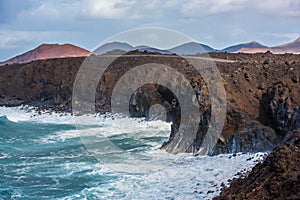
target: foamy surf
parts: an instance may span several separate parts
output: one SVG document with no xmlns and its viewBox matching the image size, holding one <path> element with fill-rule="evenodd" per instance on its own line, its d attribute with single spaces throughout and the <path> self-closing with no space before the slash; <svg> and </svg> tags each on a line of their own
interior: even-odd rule
<svg viewBox="0 0 300 200">
<path fill-rule="evenodd" d="M 204 199 L 210 199 L 218 194 L 221 188 L 228 184 L 228 180 L 233 178 L 239 172 L 246 172 L 265 157 L 266 153 L 226 155 L 195 157 L 190 154 L 169 154 L 159 148 L 163 141 L 169 136 L 170 124 L 160 121 L 148 121 L 118 116 L 106 116 L 102 115 L 88 116 L 76 116 L 77 120 L 71 114 L 45 113 L 37 113 L 32 109 L 0 107 L 0 116 L 7 116 L 1 118 L 0 129 L 0 171 L 3 177 L 0 181 L 0 196 L 4 198 L 32 198 L 41 199 L 45 198 L 66 199 Z M 121 150 L 117 156 L 100 148 L 95 149 L 100 157 L 95 157 L 94 153 L 84 145 L 81 139 L 84 136 L 92 138 L 101 136 L 115 145 Z M 78 126 L 75 122 L 82 119 L 83 123 Z M 128 158 L 128 154 L 134 156 Z M 92 121 L 97 123 L 88 123 Z"/>
</svg>

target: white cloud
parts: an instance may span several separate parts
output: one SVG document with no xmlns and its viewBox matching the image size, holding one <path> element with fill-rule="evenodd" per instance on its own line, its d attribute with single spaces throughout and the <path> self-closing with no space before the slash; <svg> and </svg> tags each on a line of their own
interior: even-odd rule
<svg viewBox="0 0 300 200">
<path fill-rule="evenodd" d="M 117 19 L 124 18 L 124 17 L 128 18 L 130 16 L 134 16 L 129 11 L 131 6 L 135 3 L 134 1 L 124 0 L 90 0 L 88 1 L 87 2 L 86 7 L 83 8 L 82 13 L 85 16 L 93 18 L 98 18 Z"/>
<path fill-rule="evenodd" d="M 203 0 L 192 0 L 184 2 L 181 8 L 181 12 L 184 16 L 189 17 L 194 17 L 207 15 L 212 14 L 226 13 L 230 12 L 239 11 L 248 12 L 250 16 L 252 11 L 254 13 L 260 12 L 260 14 L 276 16 L 281 16 L 300 17 L 300 0 L 213 0 L 209 1 Z"/>
<path fill-rule="evenodd" d="M 209 8 L 209 12 L 212 13 L 217 13 L 228 12 L 241 9 L 242 8 L 245 6 L 246 0 L 221 0 L 217 1 L 209 1 L 212 3 Z"/>
<path fill-rule="evenodd" d="M 32 39 L 33 39 L 31 34 L 28 33 L 30 32 L 20 31 L 14 31 L 0 30 L 0 48 L 3 49 L 7 49 L 14 48 L 16 47 L 15 43 L 22 41 L 23 42 L 32 41 Z"/>
<path fill-rule="evenodd" d="M 232 16 L 235 12 L 242 12 L 245 14 L 250 16 L 258 13 L 262 15 L 283 16 L 300 17 L 300 0 L 294 0 L 222 0 L 167 0 L 163 1 L 159 0 L 78 0 L 70 1 L 67 3 L 63 1 L 55 1 L 45 0 L 39 2 L 38 7 L 23 11 L 20 17 L 27 16 L 45 18 L 45 19 L 52 18 L 52 19 L 71 18 L 114 19 L 116 20 L 121 19 L 164 19 L 171 16 L 176 20 L 188 17 L 196 19 L 196 18 L 211 15 L 217 15 L 221 13 L 227 13 Z"/>
<path fill-rule="evenodd" d="M 148 2 L 147 2 L 144 7 L 147 9 L 152 10 L 157 9 L 159 7 L 160 3 L 158 0 L 152 0 Z"/>
<path fill-rule="evenodd" d="M 296 17 L 300 17 L 300 1 L 298 0 L 266 0 L 262 1 L 260 0 L 256 0 L 254 1 L 253 1 L 255 8 L 261 12 L 262 13 L 270 15 L 279 16 L 285 16 Z"/>
<path fill-rule="evenodd" d="M 48 40 L 50 35 L 53 39 L 61 34 L 60 32 L 50 31 L 25 31 L 5 30 L 0 30 L 0 49 L 6 49 L 17 48 L 18 46 L 18 44 L 25 42 L 42 42 Z"/>
<path fill-rule="evenodd" d="M 61 1 L 53 1 L 46 0 L 39 2 L 36 6 L 31 8 L 31 9 L 24 10 L 20 13 L 19 14 L 19 18 L 26 17 L 26 18 L 30 18 L 51 19 L 55 19 L 55 20 L 64 18 L 64 19 L 68 16 L 72 16 L 76 15 L 81 7 L 81 6 L 80 2 L 74 1 L 68 3 Z"/>
<path fill-rule="evenodd" d="M 182 5 L 181 12 L 184 16 L 192 17 L 193 16 L 201 16 L 209 14 L 214 14 L 228 12 L 238 10 L 244 7 L 247 0 L 213 0 L 209 1 L 203 0 L 190 0 L 192 1 L 187 1 Z"/>
<path fill-rule="evenodd" d="M 82 10 L 81 12 L 84 17 L 90 18 L 103 19 L 101 18 L 108 19 L 146 19 L 144 18 L 156 19 L 159 17 L 164 17 L 175 7 L 179 8 L 181 4 L 180 0 L 167 0 L 163 1 L 159 0 L 88 0 L 84 5 L 82 2 Z"/>
<path fill-rule="evenodd" d="M 156 26 L 169 28 L 181 31 L 192 36 L 201 42 L 221 47 L 225 44 L 229 44 L 259 39 L 262 42 L 268 44 L 278 44 L 282 42 L 295 40 L 298 37 L 300 32 L 299 28 L 300 14 L 300 0 L 190 0 L 76 0 L 59 0 L 55 1 L 51 0 L 30 0 L 22 4 L 17 8 L 12 2 L 6 5 L 9 9 L 3 13 L 3 18 L 0 25 L 0 51 L 3 50 L 0 56 L 5 57 L 6 49 L 20 48 L 26 46 L 26 49 L 42 42 L 76 42 L 93 47 L 95 41 L 103 40 L 111 35 L 127 29 L 138 27 Z M 102 20 L 104 19 L 114 19 L 112 20 Z"/>
</svg>

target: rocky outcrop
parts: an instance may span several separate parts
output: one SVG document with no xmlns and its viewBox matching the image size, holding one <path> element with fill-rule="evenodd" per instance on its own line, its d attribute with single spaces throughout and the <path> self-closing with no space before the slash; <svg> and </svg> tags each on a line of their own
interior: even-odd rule
<svg viewBox="0 0 300 200">
<path fill-rule="evenodd" d="M 78 70 L 85 57 L 79 57 L 77 58 L 68 58 L 54 59 L 34 61 L 30 63 L 7 65 L 0 67 L 0 89 L 1 105 L 11 106 L 26 105 L 38 106 L 41 109 L 50 109 L 67 112 L 71 112 L 71 99 L 73 84 Z"/>
<path fill-rule="evenodd" d="M 278 145 L 278 140 L 282 141 L 285 136 L 287 131 L 295 129 L 298 123 L 299 110 L 298 106 L 300 105 L 299 98 L 300 90 L 298 82 L 299 78 L 299 65 L 297 55 L 274 55 L 270 53 L 260 54 L 222 54 L 216 53 L 211 55 L 214 56 L 229 59 L 241 60 L 241 62 L 233 63 L 222 63 L 223 68 L 219 67 L 219 69 L 223 74 L 227 94 L 228 102 L 226 121 L 221 138 L 215 147 L 213 154 L 220 153 L 226 153 L 234 151 L 252 152 L 270 150 Z M 238 148 L 236 141 L 243 141 Z"/>
<path fill-rule="evenodd" d="M 232 145 L 232 152 L 262 152 L 266 151 L 271 150 L 282 142 L 282 138 L 276 134 L 276 133 L 272 128 L 263 125 L 257 121 L 251 121 L 246 124 L 246 126 L 242 129 L 244 130 L 239 131 L 234 135 Z"/>
<path fill-rule="evenodd" d="M 263 94 L 261 104 L 261 113 L 260 120 L 265 124 L 273 128 L 278 133 L 284 136 L 289 131 L 296 129 L 298 125 L 299 117 L 299 110 L 297 107 L 293 109 L 291 107 L 291 98 L 289 92 L 292 90 L 285 83 L 280 82 L 274 84 L 268 88 L 266 93 Z"/>
<path fill-rule="evenodd" d="M 211 53 L 211 57 L 237 61 L 232 63 L 215 62 L 222 76 L 226 90 L 227 102 L 226 122 L 219 140 L 211 154 L 224 153 L 236 151 L 249 152 L 271 150 L 284 138 L 287 132 L 298 127 L 299 123 L 300 89 L 299 85 L 300 56 L 291 54 L 279 55 L 274 55 L 270 53 L 260 54 L 241 54 Z M 198 110 L 200 120 L 197 132 L 194 136 L 189 134 L 178 136 L 178 130 L 181 124 L 181 107 L 175 94 L 167 88 L 158 84 L 148 84 L 141 87 L 132 93 L 128 106 L 131 116 L 136 117 L 148 117 L 150 107 L 158 103 L 165 108 L 167 121 L 173 121 L 169 139 L 162 147 L 171 153 L 181 137 L 190 137 L 189 144 L 182 145 L 181 152 L 197 152 L 203 144 L 203 139 L 206 134 L 209 122 L 213 120 L 210 97 L 206 82 L 185 59 L 177 56 L 146 56 L 150 54 L 161 55 L 157 53 L 134 51 L 126 54 L 134 56 L 121 57 L 114 61 L 101 77 L 96 90 L 96 99 L 95 106 L 97 112 L 105 112 L 110 111 L 110 104 L 112 92 L 118 81 L 124 74 L 135 67 L 148 63 L 159 63 L 173 68 L 185 76 L 194 91 L 195 95 L 191 102 L 199 105 Z M 0 67 L 0 104 L 10 106 L 25 104 L 38 106 L 42 109 L 52 109 L 58 111 L 71 111 L 71 101 L 74 81 L 78 70 L 84 59 L 85 58 L 65 58 L 34 61 L 30 63 L 7 65 Z M 124 86 L 132 84 L 131 79 L 128 79 Z M 175 77 L 163 77 L 171 80 Z M 90 86 L 82 85 L 83 89 Z"/>
<path fill-rule="evenodd" d="M 263 163 L 260 163 L 255 166 L 246 178 L 241 178 L 233 180 L 228 188 L 224 188 L 219 196 L 213 199 L 217 200 L 237 199 L 299 199 L 300 195 L 300 129 L 288 133 L 289 137 L 286 139 L 284 144 L 276 148 L 266 159 Z"/>
<path fill-rule="evenodd" d="M 163 144 L 161 148 L 169 152 L 175 153 L 182 152 L 191 152 L 195 153 L 198 152 L 204 140 L 204 136 L 206 135 L 211 117 L 211 103 L 208 89 L 207 84 L 202 77 L 198 76 L 199 77 L 194 77 L 190 79 L 190 84 L 191 84 L 196 95 L 195 96 L 197 102 L 199 106 L 199 110 L 200 120 L 198 125 L 198 129 L 192 139 L 190 144 L 181 149 L 178 145 L 184 136 L 185 135 L 181 136 L 179 132 L 179 127 L 188 125 L 181 123 L 181 114 L 180 109 L 181 111 L 180 105 L 176 99 L 174 98 L 171 103 L 172 107 L 172 120 L 171 131 L 170 136 L 168 141 Z"/>
<path fill-rule="evenodd" d="M 234 121 L 238 127 L 234 135 L 227 141 L 219 141 L 212 154 L 236 152 L 257 152 L 270 151 L 281 143 L 286 136 L 287 132 L 300 128 L 300 115 L 299 108 L 296 106 L 293 110 L 291 107 L 291 96 L 290 94 L 291 90 L 281 82 L 276 82 L 266 90 L 263 94 L 260 101 L 260 114 L 257 120 L 249 119 L 245 120 L 245 115 L 238 112 L 229 113 L 228 118 Z"/>
</svg>

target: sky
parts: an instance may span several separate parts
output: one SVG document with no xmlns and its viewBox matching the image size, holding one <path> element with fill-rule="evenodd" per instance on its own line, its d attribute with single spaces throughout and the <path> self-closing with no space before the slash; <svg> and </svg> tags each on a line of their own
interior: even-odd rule
<svg viewBox="0 0 300 200">
<path fill-rule="evenodd" d="M 244 42 L 257 41 L 268 46 L 274 46 L 295 40 L 300 36 L 300 0 L 200 0 L 0 0 L 0 61 L 2 61 L 32 49 L 43 43 L 70 43 L 92 51 L 101 43 L 108 38 L 123 31 L 139 28 L 150 27 L 157 27 L 171 29 L 182 33 L 201 43 L 207 44 L 216 49 L 222 49 L 231 45 Z"/>
</svg>

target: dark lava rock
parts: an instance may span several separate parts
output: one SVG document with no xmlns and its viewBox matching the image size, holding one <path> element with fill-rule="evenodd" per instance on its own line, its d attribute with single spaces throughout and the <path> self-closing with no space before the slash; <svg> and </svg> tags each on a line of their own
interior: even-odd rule
<svg viewBox="0 0 300 200">
<path fill-rule="evenodd" d="M 262 95 L 260 118 L 263 123 L 271 127 L 284 137 L 287 132 L 293 130 L 297 128 L 297 123 L 299 116 L 299 109 L 292 109 L 291 106 L 292 96 L 291 98 L 290 92 L 291 90 L 288 85 L 280 82 L 274 84 L 268 88 L 267 92 Z"/>
<path fill-rule="evenodd" d="M 263 125 L 260 123 L 256 121 L 251 121 L 246 124 L 246 127 L 242 130 L 237 132 L 234 137 L 233 139 L 232 150 L 234 152 L 253 152 L 251 153 L 257 152 L 261 152 L 271 150 L 279 144 L 281 143 L 282 139 L 281 137 L 277 135 L 275 131 L 271 128 Z"/>
<path fill-rule="evenodd" d="M 274 150 L 266 159 L 263 163 L 260 163 L 255 166 L 246 178 L 240 178 L 232 181 L 228 188 L 224 188 L 219 196 L 214 198 L 215 200 L 244 199 L 259 199 L 257 200 L 266 199 L 300 199 L 300 129 L 290 132 L 292 140 L 287 141 L 282 145 L 274 149 Z"/>
<path fill-rule="evenodd" d="M 226 121 L 221 135 L 216 146 L 209 154 L 225 153 L 235 151 L 248 151 L 269 149 L 275 146 L 278 138 L 284 138 L 287 132 L 299 126 L 300 116 L 299 112 L 300 98 L 299 76 L 300 66 L 300 55 L 287 54 L 281 55 L 268 53 L 246 54 L 211 53 L 210 57 L 221 58 L 237 61 L 232 63 L 226 62 L 219 62 L 215 63 L 221 74 L 226 91 L 227 102 Z M 195 98 L 191 104 L 195 103 L 199 105 L 198 111 L 200 119 L 199 126 L 194 136 L 185 131 L 182 136 L 177 133 L 182 121 L 181 107 L 175 95 L 167 88 L 159 85 L 151 84 L 145 85 L 132 92 L 128 109 L 132 117 L 148 117 L 151 105 L 160 104 L 166 109 L 167 121 L 172 121 L 171 131 L 168 142 L 164 144 L 163 148 L 170 152 L 176 153 L 181 152 L 197 152 L 203 144 L 203 139 L 208 129 L 209 122 L 213 122 L 214 118 L 211 114 L 211 102 L 207 84 L 194 68 L 184 58 L 177 56 L 160 56 L 152 57 L 147 55 L 156 53 L 133 51 L 126 55 L 140 55 L 135 57 L 121 57 L 114 61 L 103 74 L 96 89 L 95 100 L 95 106 L 96 112 L 106 112 L 110 111 L 112 92 L 118 81 L 124 74 L 135 67 L 148 63 L 159 63 L 173 68 L 185 76 L 195 93 Z M 73 85 L 79 68 L 85 58 L 62 58 L 58 59 L 39 60 L 24 64 L 5 65 L 0 67 L 0 105 L 8 106 L 27 105 L 36 106 L 43 109 L 65 112 L 71 112 Z M 187 143 L 180 145 L 177 151 L 173 151 L 180 138 L 190 137 Z M 127 86 L 132 84 L 131 79 L 123 85 Z M 90 85 L 82 85 L 82 89 L 87 89 Z M 284 63 L 290 61 L 288 66 Z M 170 79 L 174 77 L 164 77 Z"/>
</svg>

